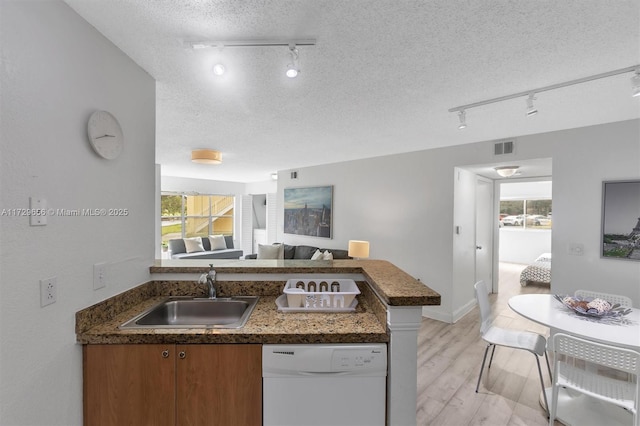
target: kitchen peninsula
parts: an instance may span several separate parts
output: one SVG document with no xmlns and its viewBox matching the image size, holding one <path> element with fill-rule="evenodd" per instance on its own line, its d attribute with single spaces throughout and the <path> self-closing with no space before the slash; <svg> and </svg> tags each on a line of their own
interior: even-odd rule
<svg viewBox="0 0 640 426">
<path fill-rule="evenodd" d="M 322 261 L 288 260 L 158 260 L 150 267 L 151 281 L 76 313 L 77 342 L 87 345 L 125 344 L 249 344 L 294 343 L 312 344 L 329 343 L 388 343 L 387 413 L 387 424 L 416 424 L 417 331 L 421 320 L 421 305 L 440 305 L 440 295 L 389 262 L 380 260 L 344 260 Z M 206 296 L 206 286 L 197 283 L 198 278 L 209 270 L 210 263 L 217 271 L 218 296 L 259 296 L 260 300 L 244 327 L 237 329 L 119 329 L 119 325 L 166 297 L 179 295 Z M 285 313 L 278 311 L 275 301 L 289 278 L 323 277 L 355 279 L 361 291 L 356 311 L 352 313 Z"/>
</svg>

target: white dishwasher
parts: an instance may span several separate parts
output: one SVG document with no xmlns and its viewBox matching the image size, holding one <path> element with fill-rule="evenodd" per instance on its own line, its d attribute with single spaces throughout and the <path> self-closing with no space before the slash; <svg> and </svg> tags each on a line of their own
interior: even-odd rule
<svg viewBox="0 0 640 426">
<path fill-rule="evenodd" d="M 302 344 L 300 345 L 263 345 L 263 425 L 268 426 L 372 426 L 385 424 L 386 402 L 387 344 Z"/>
</svg>

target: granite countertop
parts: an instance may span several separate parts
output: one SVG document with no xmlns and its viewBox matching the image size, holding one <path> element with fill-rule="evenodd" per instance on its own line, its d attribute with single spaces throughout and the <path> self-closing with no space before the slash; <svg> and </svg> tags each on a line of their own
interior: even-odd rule
<svg viewBox="0 0 640 426">
<path fill-rule="evenodd" d="M 280 260 L 157 260 L 150 269 L 155 279 L 75 313 L 77 342 L 84 344 L 177 343 L 195 344 L 210 343 L 380 343 L 390 341 L 386 324 L 387 306 L 416 306 L 440 304 L 440 295 L 389 262 L 378 260 L 291 261 Z M 257 295 L 260 299 L 244 327 L 236 329 L 201 328 L 171 329 L 147 328 L 120 330 L 120 325 L 170 296 L 186 296 L 205 297 L 206 288 L 189 277 L 175 280 L 162 279 L 164 274 L 200 274 L 208 271 L 210 263 L 220 275 L 251 274 L 256 277 L 242 281 L 218 280 L 218 297 Z M 286 280 L 282 282 L 282 274 L 359 274 L 365 281 L 356 280 L 361 292 L 355 312 L 343 313 L 278 312 L 275 300 L 282 292 Z"/>
<path fill-rule="evenodd" d="M 216 343 L 289 343 L 337 343 L 388 342 L 384 307 L 368 287 L 366 283 L 359 283 L 362 292 L 358 297 L 358 303 L 355 312 L 343 313 L 298 313 L 278 311 L 275 303 L 277 295 L 261 295 L 259 301 L 244 327 L 238 329 L 194 328 L 176 329 L 160 329 L 146 328 L 121 330 L 118 326 L 168 297 L 184 292 L 194 294 L 188 287 L 193 283 L 175 283 L 150 282 L 135 289 L 128 294 L 119 295 L 76 313 L 76 325 L 77 341 L 83 344 L 180 343 L 193 344 Z M 282 289 L 281 283 L 271 283 L 273 288 Z M 157 296 L 158 292 L 168 293 Z M 175 292 L 178 287 L 182 290 Z"/>
<path fill-rule="evenodd" d="M 362 274 L 372 286 L 381 299 L 391 306 L 415 306 L 440 305 L 440 295 L 423 283 L 414 278 L 388 261 L 380 260 L 335 260 L 331 261 L 291 260 L 231 260 L 181 259 L 179 260 L 156 260 L 150 271 L 155 274 L 164 273 L 204 273 L 208 271 L 209 264 L 213 264 L 218 273 L 240 274 L 245 273 L 258 274 L 307 273 L 329 273 Z"/>
</svg>

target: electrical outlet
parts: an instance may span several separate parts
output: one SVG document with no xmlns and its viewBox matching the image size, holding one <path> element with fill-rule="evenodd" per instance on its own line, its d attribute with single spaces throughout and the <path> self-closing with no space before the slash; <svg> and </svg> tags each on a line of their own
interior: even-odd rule
<svg viewBox="0 0 640 426">
<path fill-rule="evenodd" d="M 57 296 L 57 278 L 55 277 L 46 279 L 40 280 L 40 291 L 41 307 L 43 307 L 56 302 Z"/>
<path fill-rule="evenodd" d="M 94 264 L 93 268 L 93 287 L 95 291 L 106 286 L 106 281 L 107 277 L 106 272 L 106 267 L 108 265 L 104 262 L 100 263 Z"/>
</svg>

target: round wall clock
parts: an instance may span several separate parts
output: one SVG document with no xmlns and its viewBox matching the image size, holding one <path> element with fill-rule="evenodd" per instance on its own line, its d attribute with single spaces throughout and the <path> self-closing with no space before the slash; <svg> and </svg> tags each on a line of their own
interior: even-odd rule
<svg viewBox="0 0 640 426">
<path fill-rule="evenodd" d="M 96 111 L 90 117 L 88 123 L 88 135 L 90 143 L 97 154 L 104 158 L 109 160 L 117 158 L 123 150 L 123 135 L 122 130 L 117 120 L 113 115 L 106 111 Z"/>
</svg>

